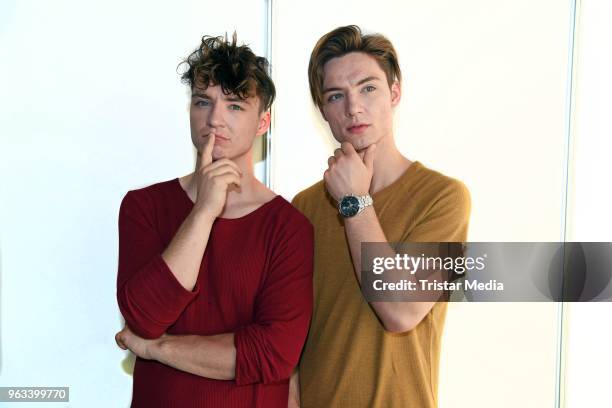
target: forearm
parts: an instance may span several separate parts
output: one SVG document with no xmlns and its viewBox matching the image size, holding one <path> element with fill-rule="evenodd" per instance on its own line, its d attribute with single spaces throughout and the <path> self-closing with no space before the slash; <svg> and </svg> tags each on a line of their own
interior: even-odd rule
<svg viewBox="0 0 612 408">
<path fill-rule="evenodd" d="M 345 229 L 356 275 L 360 285 L 362 284 L 361 249 L 361 242 L 388 242 L 373 207 L 369 207 L 355 217 L 345 219 Z M 415 327 L 429 311 L 435 302 L 402 302 L 396 301 L 382 302 L 369 302 L 387 331 L 398 332 L 405 332 Z M 396 253 L 388 244 L 376 254 L 381 257 L 395 257 Z M 417 274 L 405 274 L 401 278 L 417 283 Z"/>
<path fill-rule="evenodd" d="M 176 234 L 168 246 L 162 254 L 164 260 L 177 279 L 186 290 L 194 290 L 203 256 L 210 234 L 215 217 L 194 208 L 194 209 L 183 222 Z"/>
<path fill-rule="evenodd" d="M 119 259 L 117 285 L 117 299 L 121 312 L 127 323 L 138 335 L 148 339 L 158 338 L 175 322 L 188 304 L 198 295 L 196 285 L 198 275 L 203 255 L 214 218 L 206 218 L 193 211 L 186 218 L 169 244 L 164 243 L 155 225 L 155 218 L 141 214 L 138 205 L 128 194 L 122 203 L 119 218 Z"/>
<path fill-rule="evenodd" d="M 203 377 L 220 380 L 230 380 L 235 378 L 236 352 L 233 333 L 228 333 L 217 335 L 208 336 L 186 335 L 168 335 L 158 340 L 151 350 L 151 358 L 179 370 Z"/>
<path fill-rule="evenodd" d="M 290 379 L 289 390 L 288 408 L 299 408 L 301 403 L 300 398 L 299 372 L 296 367 Z"/>
</svg>

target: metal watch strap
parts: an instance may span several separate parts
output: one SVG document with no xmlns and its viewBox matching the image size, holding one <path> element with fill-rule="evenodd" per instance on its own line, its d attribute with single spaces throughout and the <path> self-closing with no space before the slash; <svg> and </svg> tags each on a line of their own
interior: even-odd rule
<svg viewBox="0 0 612 408">
<path fill-rule="evenodd" d="M 360 208 L 358 213 L 362 211 L 369 206 L 373 205 L 373 201 L 372 197 L 368 194 L 366 195 L 360 196 L 356 196 L 360 203 Z"/>
</svg>

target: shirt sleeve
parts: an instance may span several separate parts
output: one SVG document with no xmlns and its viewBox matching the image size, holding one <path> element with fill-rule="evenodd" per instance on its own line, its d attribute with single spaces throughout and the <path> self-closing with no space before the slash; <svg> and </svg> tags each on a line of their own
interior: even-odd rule
<svg viewBox="0 0 612 408">
<path fill-rule="evenodd" d="M 454 180 L 443 188 L 438 195 L 436 200 L 429 210 L 412 230 L 408 234 L 407 241 L 414 242 L 463 242 L 467 241 L 468 226 L 471 209 L 471 201 L 469 192 L 466 186 L 458 180 Z"/>
<path fill-rule="evenodd" d="M 189 291 L 182 286 L 161 256 L 164 249 L 159 233 L 155 227 L 153 211 L 145 211 L 146 205 L 142 205 L 132 192 L 128 192 L 122 201 L 119 212 L 118 226 L 119 230 L 119 253 L 117 283 L 117 297 L 119 308 L 127 324 L 133 332 L 144 338 L 158 338 L 177 320 L 187 305 L 194 300 L 200 290 L 197 284 L 193 291 Z"/>
<path fill-rule="evenodd" d="M 277 244 L 272 256 L 269 273 L 257 300 L 254 323 L 238 329 L 235 333 L 236 361 L 235 381 L 238 386 L 255 383 L 270 383 L 288 379 L 297 364 L 307 334 L 312 312 L 313 297 L 312 280 L 313 258 L 313 229 L 311 224 L 304 219 L 299 229 L 287 235 Z"/>
</svg>

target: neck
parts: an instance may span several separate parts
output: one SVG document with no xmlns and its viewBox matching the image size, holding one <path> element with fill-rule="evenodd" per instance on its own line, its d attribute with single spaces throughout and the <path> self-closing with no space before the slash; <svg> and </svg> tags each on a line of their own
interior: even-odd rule
<svg viewBox="0 0 612 408">
<path fill-rule="evenodd" d="M 408 168 L 413 163 L 400 153 L 395 144 L 393 137 L 389 137 L 381 143 L 378 143 L 376 147 L 376 154 L 373 167 L 373 175 L 370 189 L 370 193 L 375 193 L 385 188 L 397 180 Z"/>
</svg>

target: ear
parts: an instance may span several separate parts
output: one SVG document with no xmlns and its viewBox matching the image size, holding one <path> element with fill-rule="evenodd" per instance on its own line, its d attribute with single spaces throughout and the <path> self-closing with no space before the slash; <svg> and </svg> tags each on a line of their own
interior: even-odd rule
<svg viewBox="0 0 612 408">
<path fill-rule="evenodd" d="M 259 122 L 257 129 L 256 136 L 260 136 L 267 132 L 270 126 L 271 117 L 270 112 L 268 109 L 267 111 L 263 112 L 260 117 Z"/>
<path fill-rule="evenodd" d="M 392 85 L 390 90 L 391 96 L 391 105 L 394 107 L 398 105 L 401 99 L 401 85 L 399 81 L 394 81 Z"/>
</svg>

